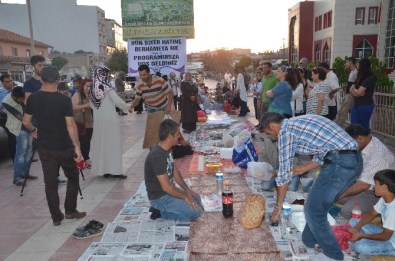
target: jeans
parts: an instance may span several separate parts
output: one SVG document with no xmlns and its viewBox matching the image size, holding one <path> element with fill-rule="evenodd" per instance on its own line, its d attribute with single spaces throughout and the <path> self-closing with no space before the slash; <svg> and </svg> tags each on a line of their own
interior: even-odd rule
<svg viewBox="0 0 395 261">
<path fill-rule="evenodd" d="M 191 207 L 186 201 L 178 198 L 176 198 L 167 194 L 166 195 L 154 200 L 151 200 L 151 206 L 159 210 L 162 218 L 165 219 L 184 221 L 191 221 L 196 219 L 200 216 L 201 212 L 199 208 L 196 209 Z M 201 206 L 201 200 L 197 197 L 192 198 Z"/>
<path fill-rule="evenodd" d="M 147 105 L 146 106 L 147 112 L 150 113 L 156 112 L 165 111 L 165 107 L 163 108 L 159 108 L 151 107 Z"/>
<path fill-rule="evenodd" d="M 275 179 L 272 179 L 268 181 L 262 181 L 261 185 L 262 189 L 266 191 L 270 191 L 274 188 L 276 184 Z M 297 191 L 298 189 L 300 178 L 299 176 L 294 176 L 288 186 L 288 191 Z"/>
<path fill-rule="evenodd" d="M 370 255 L 391 256 L 395 256 L 395 249 L 390 240 L 386 241 L 371 240 L 364 238 L 350 244 L 351 249 L 355 251 L 360 254 Z M 360 232 L 364 234 L 377 234 L 382 233 L 383 229 L 382 228 L 372 224 L 367 224 L 362 227 Z M 353 227 L 358 223 L 359 219 L 351 218 L 349 224 Z"/>
<path fill-rule="evenodd" d="M 322 249 L 325 256 L 329 257 L 336 260 L 343 260 L 344 256 L 340 247 L 335 237 L 332 229 L 327 219 L 327 215 L 330 207 L 348 187 L 352 185 L 354 181 L 358 178 L 362 170 L 362 158 L 360 152 L 353 154 L 339 154 L 338 151 L 332 151 L 333 153 L 329 156 L 325 156 L 324 163 L 321 167 L 320 173 L 313 183 L 311 190 L 305 202 L 304 209 L 306 224 L 302 236 L 302 241 L 308 248 L 313 248 L 317 242 Z"/>
<path fill-rule="evenodd" d="M 366 130 L 370 131 L 370 122 L 371 116 L 373 112 L 374 108 L 374 104 L 370 104 L 372 105 L 360 106 L 353 106 L 351 110 L 351 123 L 354 124 L 359 124 L 363 126 Z"/>
<path fill-rule="evenodd" d="M 29 170 L 30 160 L 32 153 L 32 137 L 31 133 L 25 130 L 21 130 L 19 135 L 16 138 L 16 151 L 14 161 L 14 178 L 13 176 L 14 181 L 19 178 L 24 178 L 26 174 L 27 175 Z"/>
<path fill-rule="evenodd" d="M 53 221 L 60 221 L 62 216 L 59 206 L 58 181 L 59 166 L 61 166 L 68 180 L 65 201 L 64 206 L 66 215 L 76 212 L 79 183 L 79 173 L 74 160 L 74 150 L 72 149 L 64 151 L 56 151 L 41 149 L 39 147 L 38 151 L 42 166 L 44 177 L 46 198 Z"/>
</svg>

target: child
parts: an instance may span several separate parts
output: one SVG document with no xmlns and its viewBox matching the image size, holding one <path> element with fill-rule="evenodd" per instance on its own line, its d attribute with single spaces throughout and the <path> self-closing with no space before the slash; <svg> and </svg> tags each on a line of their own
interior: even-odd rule
<svg viewBox="0 0 395 261">
<path fill-rule="evenodd" d="M 381 197 L 372 210 L 363 216 L 361 220 L 353 218 L 349 222 L 352 227 L 349 231 L 353 234 L 351 240 L 351 248 L 360 254 L 391 256 L 395 256 L 395 234 L 394 236 L 395 225 L 395 170 L 386 169 L 380 171 L 375 174 L 374 179 L 375 184 L 374 188 L 376 196 Z M 368 224 L 376 215 L 381 214 L 383 229 L 372 224 Z"/>
</svg>

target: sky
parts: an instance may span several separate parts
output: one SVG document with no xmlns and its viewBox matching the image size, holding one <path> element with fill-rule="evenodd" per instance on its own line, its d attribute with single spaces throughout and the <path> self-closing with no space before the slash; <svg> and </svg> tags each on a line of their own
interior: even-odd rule
<svg viewBox="0 0 395 261">
<path fill-rule="evenodd" d="M 283 47 L 287 47 L 288 39 L 288 9 L 302 0 L 243 0 L 239 1 L 223 0 L 194 0 L 194 13 L 195 39 L 191 39 L 187 40 L 187 53 L 223 48 L 227 49 L 240 48 L 250 49 L 255 53 L 263 51 L 273 50 L 275 51 Z M 98 6 L 104 10 L 106 18 L 114 19 L 121 22 L 121 0 L 77 0 L 78 5 L 89 5 Z M 0 0 L 4 3 L 25 3 L 25 0 Z"/>
</svg>

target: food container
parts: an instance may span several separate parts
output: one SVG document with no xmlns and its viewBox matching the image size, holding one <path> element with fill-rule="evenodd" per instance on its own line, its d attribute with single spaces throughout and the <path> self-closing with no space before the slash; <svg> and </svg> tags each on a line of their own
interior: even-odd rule
<svg viewBox="0 0 395 261">
<path fill-rule="evenodd" d="M 215 174 L 222 166 L 222 164 L 220 163 L 208 163 L 210 164 L 206 164 L 207 170 L 208 173 L 211 174 Z"/>
</svg>

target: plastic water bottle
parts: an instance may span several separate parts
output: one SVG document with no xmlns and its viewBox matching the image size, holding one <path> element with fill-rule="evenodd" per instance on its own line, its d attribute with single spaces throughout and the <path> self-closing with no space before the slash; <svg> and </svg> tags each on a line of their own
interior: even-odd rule
<svg viewBox="0 0 395 261">
<path fill-rule="evenodd" d="M 222 195 L 223 189 L 223 181 L 224 177 L 222 172 L 218 171 L 215 176 L 216 180 L 216 193 L 220 196 Z"/>
<path fill-rule="evenodd" d="M 281 234 L 283 239 L 289 239 L 289 235 L 291 228 L 291 224 L 292 214 L 291 207 L 287 200 L 285 199 L 283 203 L 281 217 L 281 225 L 280 230 L 281 228 Z"/>
<path fill-rule="evenodd" d="M 359 201 L 355 201 L 354 204 L 354 209 L 353 207 L 351 216 L 352 218 L 361 219 L 362 215 L 362 212 L 360 207 L 360 203 Z"/>
</svg>

